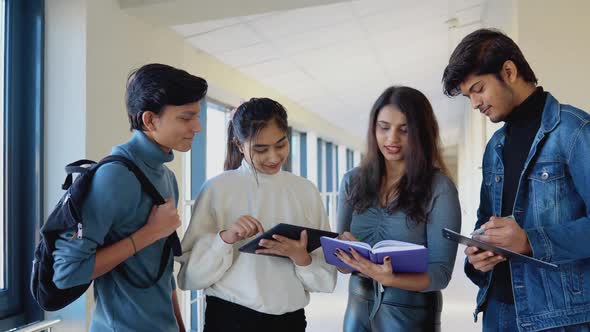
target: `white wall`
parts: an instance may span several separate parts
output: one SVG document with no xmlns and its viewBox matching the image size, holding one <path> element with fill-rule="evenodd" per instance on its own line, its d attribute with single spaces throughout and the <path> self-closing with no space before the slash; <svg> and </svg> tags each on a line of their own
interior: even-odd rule
<svg viewBox="0 0 590 332">
<path fill-rule="evenodd" d="M 450 110 L 459 110 L 463 115 L 463 122 L 460 130 L 457 151 L 457 184 L 462 214 L 462 233 L 468 233 L 473 229 L 477 207 L 479 203 L 479 186 L 481 182 L 481 157 L 485 142 L 485 131 L 484 120 L 478 112 L 473 111 L 467 99 L 463 97 L 456 97 L 448 100 Z M 481 324 L 475 324 L 471 314 L 474 309 L 475 297 L 477 293 L 477 287 L 470 282 L 463 272 L 463 264 L 465 255 L 463 253 L 464 247 L 459 246 L 452 279 L 447 289 L 443 292 L 445 301 L 443 309 L 443 330 L 481 331 Z M 476 12 L 482 13 L 481 9 L 474 8 L 467 13 L 458 13 L 458 17 L 467 16 L 469 24 L 452 29 L 449 34 L 449 55 L 464 36 L 482 26 L 481 17 L 477 17 Z"/>
<path fill-rule="evenodd" d="M 67 163 L 86 157 L 86 48 L 86 5 L 84 1 L 72 0 L 53 0 L 46 5 L 45 50 L 45 92 L 44 173 L 44 214 L 46 218 L 62 195 L 61 185 L 65 177 L 64 167 Z M 60 317 L 65 321 L 59 326 L 59 331 L 81 331 L 87 329 L 88 313 L 86 309 L 88 298 L 83 296 L 74 303 L 65 309 L 57 312 L 47 314 L 47 318 Z"/>
<path fill-rule="evenodd" d="M 496 28 L 502 31 L 514 39 L 518 39 L 518 0 L 493 0 L 485 3 L 482 13 L 481 25 L 484 27 Z"/>
<path fill-rule="evenodd" d="M 590 75 L 590 46 L 587 35 L 590 30 L 590 22 L 585 18 L 590 10 L 590 2 L 584 0 L 562 1 L 538 0 L 492 0 L 485 2 L 480 21 L 451 33 L 451 51 L 464 35 L 480 27 L 491 27 L 500 29 L 515 40 L 538 77 L 540 85 L 554 94 L 560 101 L 572 104 L 590 111 L 590 96 L 587 92 L 587 79 Z M 476 212 L 479 205 L 479 191 L 481 183 L 481 163 L 485 145 L 492 135 L 504 123 L 494 124 L 471 109 L 467 99 L 458 97 L 453 100 L 455 107 L 464 109 L 463 129 L 459 143 L 458 164 L 458 185 L 463 217 L 462 232 L 466 233 L 472 230 L 476 219 Z M 451 330 L 459 329 L 473 331 L 481 330 L 480 323 L 473 325 L 471 317 L 466 314 L 472 311 L 477 288 L 472 285 L 462 272 L 462 268 L 464 256 L 460 248 L 453 278 L 445 294 L 445 308 L 443 326 L 452 326 Z M 457 310 L 466 311 L 461 314 L 455 314 Z M 449 323 L 449 317 L 454 319 Z"/>
<path fill-rule="evenodd" d="M 590 21 L 588 17 L 590 10 L 590 1 L 584 0 L 552 1 L 546 0 L 518 0 L 518 43 L 528 61 L 539 80 L 539 84 L 552 93 L 560 102 L 574 105 L 590 112 L 590 98 L 588 80 L 590 76 Z"/>
</svg>

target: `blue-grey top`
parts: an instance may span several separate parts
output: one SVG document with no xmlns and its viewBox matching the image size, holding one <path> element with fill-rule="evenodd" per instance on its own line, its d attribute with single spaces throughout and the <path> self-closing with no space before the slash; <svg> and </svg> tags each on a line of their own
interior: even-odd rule
<svg viewBox="0 0 590 332">
<path fill-rule="evenodd" d="M 424 292 L 435 291 L 443 289 L 447 286 L 451 278 L 457 251 L 457 244 L 442 237 L 442 228 L 448 228 L 460 233 L 461 227 L 461 213 L 457 190 L 452 180 L 441 172 L 437 172 L 433 177 L 431 198 L 424 204 L 427 219 L 427 223 L 419 223 L 409 219 L 405 213 L 398 210 L 391 214 L 386 208 L 382 208 L 376 199 L 374 205 L 361 213 L 354 211 L 348 200 L 351 179 L 355 178 L 359 168 L 355 168 L 344 175 L 339 192 L 339 208 L 337 218 L 337 232 L 349 231 L 356 237 L 372 246 L 383 240 L 398 240 L 427 246 L 429 255 L 428 274 L 430 278 L 430 285 Z M 399 290 L 392 290 L 385 286 L 384 301 L 395 294 L 400 294 Z"/>
</svg>

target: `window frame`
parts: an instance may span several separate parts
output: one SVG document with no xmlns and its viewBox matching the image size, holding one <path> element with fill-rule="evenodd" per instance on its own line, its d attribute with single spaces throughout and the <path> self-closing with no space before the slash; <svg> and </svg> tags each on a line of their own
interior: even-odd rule
<svg viewBox="0 0 590 332">
<path fill-rule="evenodd" d="M 205 122 L 207 123 L 202 122 L 202 128 L 205 128 L 205 131 L 198 134 L 204 133 L 206 137 L 210 131 L 217 128 L 209 128 L 210 122 L 209 124 L 210 117 L 214 114 L 219 115 L 219 113 L 223 114 L 224 119 L 224 123 L 222 132 L 224 138 L 220 143 L 224 150 L 223 157 L 221 164 L 223 167 L 223 162 L 225 158 L 227 151 L 226 140 L 227 142 L 228 127 L 231 122 L 231 113 L 232 107 L 224 103 L 218 101 L 214 99 L 207 97 L 206 100 L 206 115 Z M 209 138 L 207 137 L 205 141 L 206 146 L 205 151 L 206 158 L 205 159 L 205 180 L 206 180 L 219 174 L 212 173 L 210 169 L 208 164 L 210 159 L 209 151 L 208 149 L 212 147 L 206 143 L 211 143 Z M 217 112 L 215 113 L 209 113 L 211 112 Z M 219 142 L 215 142 L 216 145 Z"/>
<path fill-rule="evenodd" d="M 307 178 L 307 133 L 305 132 L 299 132 L 300 138 L 300 176 Z"/>
<path fill-rule="evenodd" d="M 201 108 L 200 116 L 201 130 L 195 137 L 193 141 L 190 153 L 190 188 L 190 200 L 194 202 L 197 198 L 203 185 L 207 179 L 207 160 L 208 162 L 207 147 L 208 141 L 207 137 L 209 112 L 224 112 L 226 115 L 233 107 L 214 98 L 206 97 L 200 102 Z M 198 291 L 188 291 L 185 293 L 189 296 L 190 306 L 187 308 L 190 312 L 190 320 L 185 321 L 188 330 L 192 332 L 201 331 L 204 324 L 204 312 L 203 308 L 204 304 L 204 290 Z"/>
<path fill-rule="evenodd" d="M 3 157 L 4 167 L 4 216 L 5 226 L 3 230 L 6 240 L 3 252 L 6 256 L 5 284 L 6 288 L 0 290 L 0 330 L 7 329 L 41 319 L 43 314 L 32 298 L 29 287 L 31 268 L 38 231 L 43 221 L 43 105 L 44 41 L 44 0 L 5 0 L 5 20 L 4 105 L 4 144 L 5 148 Z"/>
<path fill-rule="evenodd" d="M 320 193 L 324 193 L 324 173 L 325 169 L 324 156 L 324 149 L 325 145 L 323 139 L 321 138 L 317 138 L 317 186 Z"/>
</svg>

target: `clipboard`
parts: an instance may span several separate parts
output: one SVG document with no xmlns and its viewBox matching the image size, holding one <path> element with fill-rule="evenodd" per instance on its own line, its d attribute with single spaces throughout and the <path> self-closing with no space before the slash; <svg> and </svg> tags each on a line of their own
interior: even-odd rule
<svg viewBox="0 0 590 332">
<path fill-rule="evenodd" d="M 307 248 L 307 252 L 310 253 L 321 246 L 320 238 L 323 236 L 334 238 L 338 236 L 338 233 L 311 228 L 295 225 L 283 223 L 280 223 L 255 238 L 239 248 L 239 252 L 255 254 L 255 250 L 266 248 L 259 246 L 260 240 L 264 239 L 273 240 L 272 235 L 278 234 L 291 239 L 299 240 L 301 232 L 306 229 L 308 238 Z M 286 257 L 272 254 L 257 254 L 262 255 L 278 257 Z"/>
<path fill-rule="evenodd" d="M 553 270 L 559 269 L 558 265 L 540 260 L 532 257 L 528 256 L 506 249 L 492 245 L 488 243 L 467 237 L 445 227 L 442 231 L 443 237 L 447 239 L 467 246 L 471 246 L 479 248 L 483 250 L 488 250 L 505 257 L 515 262 L 530 264 L 534 265 L 537 267 Z"/>
</svg>

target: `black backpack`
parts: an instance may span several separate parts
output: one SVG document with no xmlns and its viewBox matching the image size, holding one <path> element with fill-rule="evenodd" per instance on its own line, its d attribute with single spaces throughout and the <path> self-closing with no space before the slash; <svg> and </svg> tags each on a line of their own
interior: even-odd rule
<svg viewBox="0 0 590 332">
<path fill-rule="evenodd" d="M 55 243 L 60 233 L 69 230 L 73 230 L 77 236 L 81 239 L 83 224 L 81 210 L 85 199 L 88 193 L 92 179 L 97 169 L 102 165 L 113 162 L 119 162 L 126 166 L 137 178 L 141 184 L 142 190 L 152 198 L 154 204 L 160 205 L 166 203 L 153 185 L 138 167 L 130 160 L 120 156 L 111 155 L 104 158 L 98 163 L 88 160 L 82 160 L 69 164 L 65 168 L 67 175 L 62 188 L 66 191 L 42 227 L 40 241 L 36 248 L 33 263 L 31 279 L 31 291 L 34 298 L 42 309 L 48 311 L 55 311 L 63 308 L 77 299 L 87 290 L 91 283 L 64 289 L 57 288 L 53 281 L 54 272 L 53 267 L 54 261 L 52 253 L 55 249 Z M 168 263 L 171 250 L 176 257 L 181 255 L 180 242 L 176 231 L 167 238 L 161 258 L 158 275 L 155 280 L 146 285 L 140 285 L 129 277 L 123 266 L 124 262 L 115 268 L 131 285 L 137 288 L 149 288 L 156 284 L 162 276 Z M 79 174 L 74 181 L 73 174 Z"/>
</svg>

